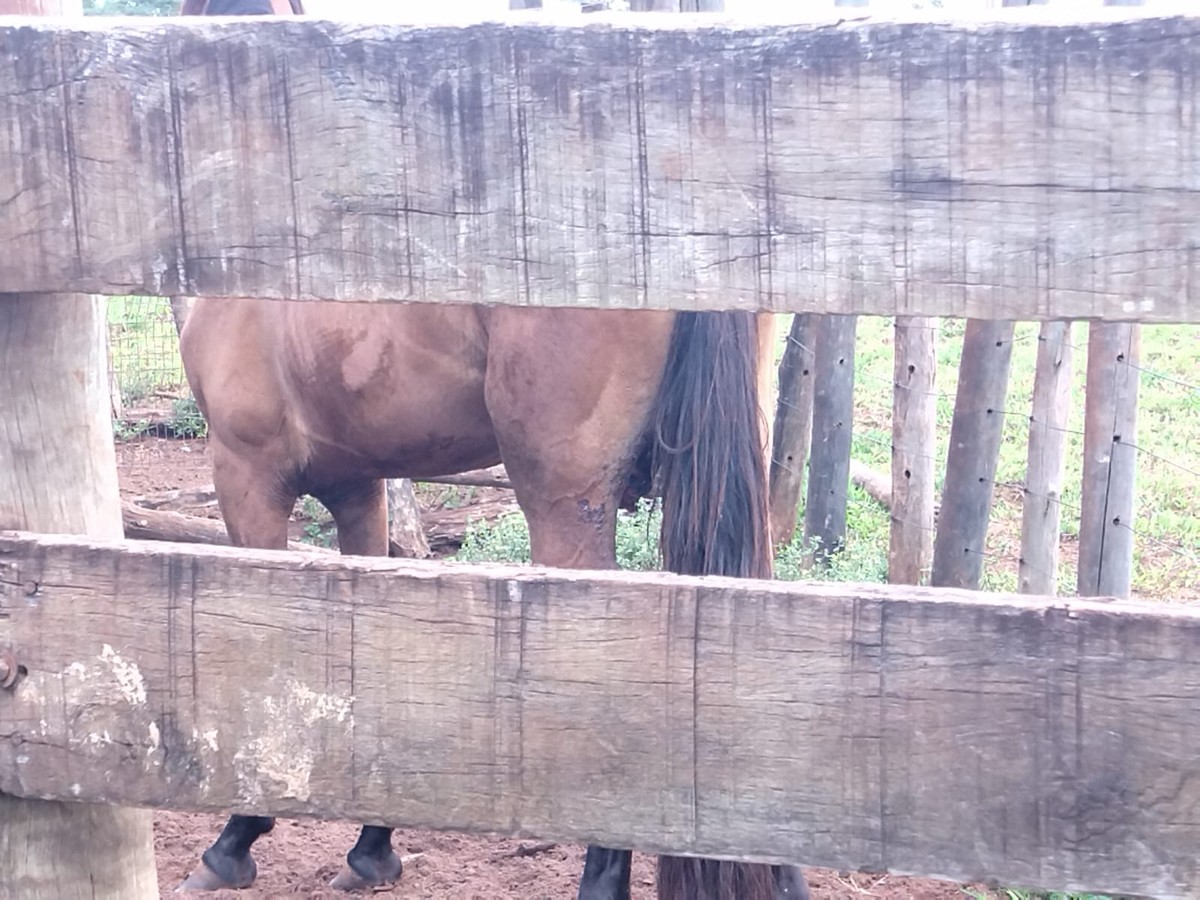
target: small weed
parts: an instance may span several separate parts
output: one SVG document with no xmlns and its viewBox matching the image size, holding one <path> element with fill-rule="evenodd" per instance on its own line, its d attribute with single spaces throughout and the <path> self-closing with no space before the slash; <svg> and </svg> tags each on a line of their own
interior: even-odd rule
<svg viewBox="0 0 1200 900">
<path fill-rule="evenodd" d="M 176 437 L 188 439 L 197 439 L 204 438 L 207 434 L 207 424 L 196 403 L 195 399 L 190 396 L 174 400 L 172 404 L 172 413 L 169 426 Z"/>
<path fill-rule="evenodd" d="M 296 518 L 306 520 L 302 527 L 302 542 L 328 548 L 336 547 L 337 535 L 336 524 L 324 506 L 311 496 L 305 496 L 299 502 L 299 511 L 294 514 Z"/>
</svg>

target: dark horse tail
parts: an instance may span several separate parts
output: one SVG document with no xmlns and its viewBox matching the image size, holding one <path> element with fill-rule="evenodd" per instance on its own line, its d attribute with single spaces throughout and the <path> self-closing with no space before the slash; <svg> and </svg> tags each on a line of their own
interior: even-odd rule
<svg viewBox="0 0 1200 900">
<path fill-rule="evenodd" d="M 757 372 L 759 346 L 755 315 L 742 312 L 687 312 L 677 316 L 653 418 L 653 484 L 662 501 L 661 550 L 665 569 L 679 574 L 771 578 L 772 563 L 768 509 L 768 487 L 763 428 L 760 423 Z M 778 894 L 795 897 L 778 867 L 706 859 L 661 856 L 658 863 L 658 900 L 773 900 Z"/>
<path fill-rule="evenodd" d="M 665 569 L 682 574 L 766 578 L 771 576 L 767 474 L 757 390 L 758 336 L 754 314 L 743 312 L 685 312 L 677 315 L 654 413 L 653 482 L 662 502 L 661 550 Z"/>
</svg>

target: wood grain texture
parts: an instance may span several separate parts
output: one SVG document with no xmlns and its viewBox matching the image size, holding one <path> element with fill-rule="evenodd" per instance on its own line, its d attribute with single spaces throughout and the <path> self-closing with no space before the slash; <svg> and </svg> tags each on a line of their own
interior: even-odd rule
<svg viewBox="0 0 1200 900">
<path fill-rule="evenodd" d="M 105 310 L 101 298 L 65 295 L 38 297 L 0 294 L 0 528 L 89 534 L 94 538 L 120 538 L 122 531 L 107 369 Z M 0 899 L 5 900 L 93 900 L 98 897 L 158 900 L 151 815 L 143 810 L 23 799 L 0 783 Z M 22 744 L 5 737 L 11 722 L 0 708 L 0 740 L 10 752 Z M 85 631 L 86 619 L 62 622 L 59 627 Z M 0 621 L 0 651 L 12 648 Z M 46 3 L 43 12 L 64 12 L 63 5 Z M 39 641 L 55 640 L 55 632 L 46 632 Z"/>
<path fill-rule="evenodd" d="M 1060 534 L 1067 431 L 1070 413 L 1073 347 L 1070 322 L 1044 322 L 1040 330 L 1030 417 L 1027 462 L 1022 509 L 1021 551 L 1018 574 L 1018 590 L 1022 593 L 1045 595 L 1057 593 Z"/>
<path fill-rule="evenodd" d="M 854 408 L 855 357 L 857 316 L 830 315 L 817 317 L 813 333 L 814 337 L 812 439 L 808 472 L 804 524 L 805 540 L 816 542 L 813 551 L 814 559 L 826 559 L 844 544 L 846 533 L 850 462 Z"/>
<path fill-rule="evenodd" d="M 1135 535 L 1138 395 L 1140 383 L 1140 327 L 1136 325 L 1095 323 L 1089 326 L 1083 470 L 1082 475 L 1077 590 L 1083 596 L 1107 595 L 1128 597 L 1132 584 Z"/>
<path fill-rule="evenodd" d="M 1200 54 L 1200 19 L 1183 18 L 1079 24 L 863 22 L 740 27 L 702 17 L 630 16 L 588 17 L 582 25 L 519 23 L 450 27 L 344 24 L 304 19 L 5 25 L 0 28 L 0 123 L 1 284 L 9 291 L 56 291 L 682 308 L 755 307 L 781 312 L 898 314 L 1008 319 L 1087 318 L 1200 322 L 1200 117 L 1190 115 Z"/>
<path fill-rule="evenodd" d="M 770 512 L 772 537 L 776 546 L 789 543 L 794 535 L 812 436 L 815 345 L 817 319 L 814 315 L 802 314 L 794 317 L 778 370 L 778 386 L 776 410 L 772 431 L 773 441 L 770 471 Z"/>
<path fill-rule="evenodd" d="M 593 573 L 317 556 L 6 534 L 0 538 L 0 644 L 14 648 L 28 673 L 13 692 L 0 692 L 0 791 L 198 810 L 240 810 L 510 834 L 666 851 L 790 861 L 1036 886 L 1185 897 L 1200 883 L 1200 784 L 1194 776 L 1200 721 L 1200 611 L 1179 606 L 1061 600 L 892 586 L 691 579 L 657 573 Z"/>
<path fill-rule="evenodd" d="M 1014 332 L 1013 322 L 969 320 L 965 326 L 940 510 L 937 519 L 930 583 L 935 586 L 976 589 L 980 587 L 995 480 L 1002 438 Z"/>
<path fill-rule="evenodd" d="M 420 506 L 416 497 L 412 481 L 408 479 L 387 479 L 386 492 L 388 515 L 389 554 L 408 558 L 425 559 L 431 556 L 429 545 L 422 526 Z"/>
<path fill-rule="evenodd" d="M 919 584 L 928 577 L 932 558 L 935 512 L 936 393 L 938 321 L 927 317 L 898 317 L 894 327 L 894 376 L 889 547 L 888 562 L 888 581 L 895 584 Z"/>
</svg>

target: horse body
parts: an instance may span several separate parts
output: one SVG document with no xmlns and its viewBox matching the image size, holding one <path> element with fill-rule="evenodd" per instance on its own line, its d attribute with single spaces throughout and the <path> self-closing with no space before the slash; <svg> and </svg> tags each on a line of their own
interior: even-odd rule
<svg viewBox="0 0 1200 900">
<path fill-rule="evenodd" d="M 535 310 L 442 305 L 325 304 L 197 299 L 182 333 L 181 349 L 192 390 L 208 422 L 216 488 L 232 539 L 244 546 L 284 547 L 287 519 L 298 496 L 311 493 L 329 507 L 342 533 L 369 509 L 377 531 L 346 552 L 370 554 L 387 547 L 380 479 L 448 474 L 504 462 L 529 522 L 535 559 L 547 565 L 612 567 L 617 505 L 639 493 L 628 484 L 639 451 L 647 440 L 648 418 L 661 377 L 674 316 L 659 312 L 610 313 L 592 310 Z"/>
</svg>

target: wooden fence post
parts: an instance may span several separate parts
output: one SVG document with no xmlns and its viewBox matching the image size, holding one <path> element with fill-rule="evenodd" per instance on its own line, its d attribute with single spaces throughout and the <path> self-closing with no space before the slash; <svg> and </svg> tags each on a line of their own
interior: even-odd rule
<svg viewBox="0 0 1200 900">
<path fill-rule="evenodd" d="M 389 555 L 407 558 L 425 559 L 431 556 L 430 548 L 421 523 L 419 503 L 416 498 L 413 483 L 410 479 L 388 479 L 386 483 L 389 535 Z"/>
<path fill-rule="evenodd" d="M 1021 543 L 1018 583 L 1019 592 L 1051 596 L 1057 592 L 1061 511 L 1061 495 L 1063 484 L 1067 425 L 1070 409 L 1072 359 L 1071 322 L 1050 320 L 1041 325 L 1030 420 L 1027 469 L 1023 501 Z"/>
<path fill-rule="evenodd" d="M 1012 321 L 968 320 L 965 329 L 942 501 L 935 539 L 931 582 L 933 586 L 979 589 L 993 489 L 1002 434 L 1014 329 Z"/>
<path fill-rule="evenodd" d="M 123 535 L 112 424 L 105 303 L 102 298 L 76 295 L 0 295 L 0 431 L 0 529 L 86 534 L 119 540 Z M 96 805 L 30 800 L 0 794 L 0 896 L 34 900 L 70 900 L 104 897 L 156 900 L 158 896 L 151 812 Z M 82 15 L 82 0 L 0 0 L 0 15 Z"/>
<path fill-rule="evenodd" d="M 930 565 L 933 545 L 935 498 L 936 354 L 938 319 L 925 317 L 897 317 L 894 332 L 894 380 L 889 559 L 888 564 L 888 582 L 900 584 L 920 584 Z"/>
<path fill-rule="evenodd" d="M 823 561 L 843 545 L 845 537 L 853 415 L 855 346 L 857 317 L 852 315 L 823 315 L 816 317 L 812 433 L 805 521 L 805 539 L 815 543 L 814 560 Z"/>
<path fill-rule="evenodd" d="M 80 295 L 0 295 L 0 482 L 0 528 L 52 533 L 82 533 L 106 539 L 121 539 L 122 529 L 106 365 L 104 300 Z M 32 900 L 72 900 L 97 897 L 158 898 L 151 812 L 113 807 L 31 800 L 0 795 L 0 896 Z M 32 690 L 53 673 L 29 673 Z M 20 646 L 12 649 L 20 663 Z"/>
<path fill-rule="evenodd" d="M 1135 497 L 1137 404 L 1139 384 L 1140 325 L 1125 323 L 1093 323 L 1089 325 L 1083 471 L 1077 590 L 1081 596 L 1108 595 L 1127 598 L 1131 589 L 1134 540 L 1133 526 Z"/>
<path fill-rule="evenodd" d="M 778 545 L 790 542 L 795 532 L 799 504 L 812 432 L 815 330 L 817 317 L 811 314 L 798 314 L 794 317 L 778 372 L 778 395 L 774 426 L 770 482 L 770 512 L 774 542 Z"/>
</svg>

